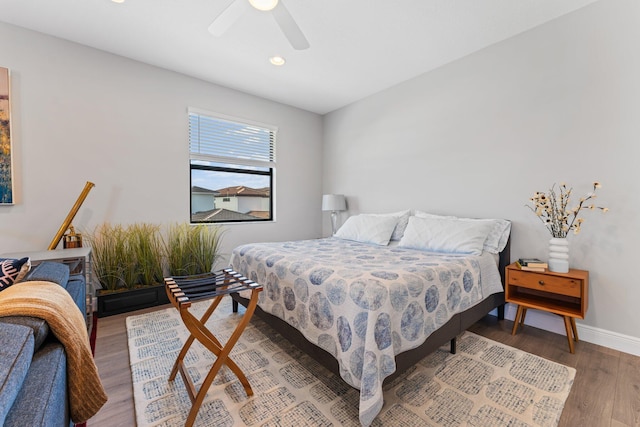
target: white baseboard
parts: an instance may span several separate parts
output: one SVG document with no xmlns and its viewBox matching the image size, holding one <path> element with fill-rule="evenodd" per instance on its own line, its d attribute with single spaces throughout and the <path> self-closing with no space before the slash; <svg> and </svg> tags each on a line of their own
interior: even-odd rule
<svg viewBox="0 0 640 427">
<path fill-rule="evenodd" d="M 577 322 L 578 335 L 581 340 L 613 349 L 634 355 L 640 356 L 640 338 L 625 335 L 582 324 Z M 525 324 L 559 334 L 566 335 L 564 323 L 560 317 L 552 314 L 537 310 L 530 310 L 527 312 Z M 512 304 L 507 304 L 505 308 L 505 318 L 512 321 L 514 320 L 516 312 L 516 306 Z"/>
</svg>

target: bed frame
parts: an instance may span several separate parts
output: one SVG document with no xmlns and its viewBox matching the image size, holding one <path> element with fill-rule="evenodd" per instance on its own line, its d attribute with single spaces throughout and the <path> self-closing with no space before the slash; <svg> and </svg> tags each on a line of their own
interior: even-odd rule
<svg viewBox="0 0 640 427">
<path fill-rule="evenodd" d="M 473 307 L 452 317 L 449 321 L 432 333 L 423 344 L 416 348 L 396 355 L 396 371 L 385 379 L 383 384 L 389 383 L 413 366 L 419 361 L 448 342 L 451 346 L 451 353 L 456 353 L 456 337 L 494 309 L 498 310 L 498 319 L 503 321 L 505 302 L 504 291 L 490 296 Z M 322 365 L 340 377 L 338 361 L 329 353 L 307 340 L 302 333 L 283 320 L 264 311 L 258 305 L 254 313 L 297 347 L 312 357 Z M 505 284 L 505 268 L 510 262 L 510 238 L 499 256 L 499 270 L 501 277 L 503 288 Z M 233 302 L 233 311 L 238 312 L 238 303 L 246 307 L 250 301 L 236 293 L 231 295 Z"/>
</svg>

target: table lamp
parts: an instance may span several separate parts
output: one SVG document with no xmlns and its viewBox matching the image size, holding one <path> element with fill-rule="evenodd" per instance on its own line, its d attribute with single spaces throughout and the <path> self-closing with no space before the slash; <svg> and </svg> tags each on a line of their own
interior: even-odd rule
<svg viewBox="0 0 640 427">
<path fill-rule="evenodd" d="M 346 210 L 346 201 L 344 195 L 338 194 L 324 194 L 322 200 L 322 211 L 331 211 L 332 235 L 336 234 L 337 228 L 337 218 L 338 212 Z"/>
</svg>

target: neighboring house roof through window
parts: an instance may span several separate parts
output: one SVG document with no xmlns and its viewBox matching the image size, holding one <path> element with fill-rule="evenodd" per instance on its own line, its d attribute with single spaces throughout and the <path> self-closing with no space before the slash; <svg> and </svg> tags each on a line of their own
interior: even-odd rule
<svg viewBox="0 0 640 427">
<path fill-rule="evenodd" d="M 226 197 L 235 196 L 242 197 L 269 197 L 270 193 L 270 189 L 266 188 L 256 189 L 244 186 L 235 186 L 231 187 L 228 187 L 216 190 L 217 195 L 221 197 Z"/>
</svg>

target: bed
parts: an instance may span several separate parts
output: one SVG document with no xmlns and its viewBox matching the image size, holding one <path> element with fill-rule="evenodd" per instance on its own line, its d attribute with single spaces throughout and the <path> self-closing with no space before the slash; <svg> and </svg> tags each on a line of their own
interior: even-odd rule
<svg viewBox="0 0 640 427">
<path fill-rule="evenodd" d="M 246 244 L 234 249 L 230 260 L 231 268 L 264 287 L 255 313 L 296 345 L 360 392 L 359 414 L 362 425 L 369 425 L 383 406 L 382 387 L 412 366 L 418 361 L 447 342 L 451 342 L 451 351 L 455 353 L 455 337 L 488 313 L 497 308 L 499 318 L 504 318 L 504 282 L 501 273 L 509 262 L 509 222 L 501 219 L 499 223 L 474 220 L 446 217 L 421 217 L 403 214 L 383 224 L 384 220 L 367 218 L 354 228 L 349 219 L 334 237 L 299 241 Z M 433 249 L 450 249 L 451 241 L 468 251 L 469 234 L 475 240 L 473 253 L 437 252 Z M 246 306 L 249 300 L 238 294 L 232 294 L 235 311 L 238 303 Z M 485 243 L 493 232 L 495 242 L 488 251 Z M 468 227 L 481 229 L 469 232 Z M 460 237 L 460 227 L 466 228 Z"/>
</svg>

